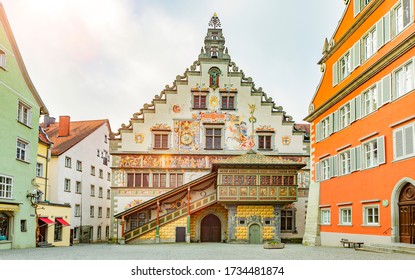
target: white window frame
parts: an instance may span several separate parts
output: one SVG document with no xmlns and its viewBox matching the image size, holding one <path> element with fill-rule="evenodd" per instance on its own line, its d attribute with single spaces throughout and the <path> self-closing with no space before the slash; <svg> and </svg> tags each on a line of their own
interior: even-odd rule
<svg viewBox="0 0 415 280">
<path fill-rule="evenodd" d="M 409 26 L 413 23 L 413 4 L 412 0 L 400 0 L 392 9 L 391 11 L 392 17 L 393 22 L 392 23 L 394 35 L 395 36 L 399 35 L 401 33 Z M 405 11 L 407 12 L 408 12 L 407 18 L 409 18 L 408 22 L 405 25 L 404 19 L 405 21 L 405 12 L 404 2 L 408 4 L 409 11 Z"/>
<path fill-rule="evenodd" d="M 18 113 L 17 120 L 21 123 L 27 126 L 31 127 L 32 111 L 31 107 L 20 101 L 18 103 Z"/>
<path fill-rule="evenodd" d="M 398 128 L 393 131 L 393 140 L 394 156 L 394 160 L 399 160 L 415 156 L 415 123 L 411 123 L 411 124 L 403 126 Z"/>
<path fill-rule="evenodd" d="M 18 138 L 16 142 L 16 159 L 19 160 L 27 162 L 29 161 L 29 156 L 30 146 L 28 142 Z"/>
<path fill-rule="evenodd" d="M 330 133 L 330 124 L 329 117 L 327 117 L 321 121 L 321 125 L 322 139 L 324 139 L 328 137 L 329 137 Z"/>
<path fill-rule="evenodd" d="M 346 175 L 351 173 L 351 151 L 350 149 L 339 153 L 338 160 L 339 158 L 339 174 L 342 175 Z"/>
<path fill-rule="evenodd" d="M 368 115 L 377 110 L 378 106 L 378 91 L 377 86 L 376 84 L 371 87 L 362 93 L 363 112 L 363 116 L 364 116 Z M 360 104 L 356 104 L 356 106 L 360 106 Z"/>
<path fill-rule="evenodd" d="M 102 218 L 102 208 L 100 205 L 98 208 L 98 218 Z"/>
<path fill-rule="evenodd" d="M 90 174 L 93 176 L 95 176 L 95 171 L 96 169 L 94 168 L 96 167 L 91 165 L 91 170 Z"/>
<path fill-rule="evenodd" d="M 103 198 L 103 188 L 101 187 L 99 187 L 99 191 L 98 196 L 99 198 Z"/>
<path fill-rule="evenodd" d="M 352 58 L 351 51 L 347 51 L 339 60 L 339 80 L 341 81 L 343 80 L 351 74 L 352 70 Z"/>
<path fill-rule="evenodd" d="M 330 179 L 330 163 L 329 159 L 325 159 L 320 162 L 321 172 L 321 181 L 327 180 Z"/>
<path fill-rule="evenodd" d="M 66 156 L 65 159 L 65 167 L 70 168 L 71 168 L 71 162 L 72 164 L 71 157 Z"/>
<path fill-rule="evenodd" d="M 70 192 L 71 190 L 71 179 L 67 178 L 65 178 L 64 181 L 64 191 L 66 192 Z"/>
<path fill-rule="evenodd" d="M 395 70 L 393 72 L 394 87 L 393 94 L 393 98 L 395 99 L 400 98 L 400 97 L 405 95 L 414 89 L 414 59 L 411 59 Z"/>
<path fill-rule="evenodd" d="M 81 215 L 81 208 L 80 204 L 75 204 L 74 215 L 76 217 L 80 217 Z"/>
<path fill-rule="evenodd" d="M 76 186 L 75 193 L 80 194 L 82 193 L 82 185 L 81 181 L 76 181 Z"/>
<path fill-rule="evenodd" d="M 90 187 L 90 195 L 91 197 L 95 197 L 95 185 L 91 184 Z"/>
<path fill-rule="evenodd" d="M 94 206 L 90 206 L 90 217 L 93 218 L 94 218 L 95 210 Z"/>
<path fill-rule="evenodd" d="M 363 60 L 365 61 L 372 57 L 377 51 L 378 48 L 377 43 L 378 38 L 377 37 L 377 33 L 376 26 L 369 31 L 369 32 L 364 35 L 362 39 L 363 51 Z"/>
<path fill-rule="evenodd" d="M 110 218 L 110 208 L 106 208 L 106 218 Z"/>
<path fill-rule="evenodd" d="M 5 199 L 13 199 L 13 189 L 14 179 L 13 177 L 0 174 L 0 198 Z"/>
<path fill-rule="evenodd" d="M 44 174 L 44 170 L 43 166 L 44 167 L 43 163 L 41 163 L 37 162 L 36 165 L 36 177 L 43 178 Z"/>
<path fill-rule="evenodd" d="M 344 207 L 339 209 L 339 224 L 342 225 L 352 225 L 352 211 L 351 207 Z"/>
<path fill-rule="evenodd" d="M 77 160 L 76 166 L 76 170 L 82 172 L 82 161 Z"/>
<path fill-rule="evenodd" d="M 348 103 L 347 103 L 339 109 L 339 125 L 340 129 L 343 129 L 350 125 L 351 121 L 351 105 L 349 101 Z"/>
<path fill-rule="evenodd" d="M 363 215 L 364 225 L 367 226 L 379 226 L 380 224 L 380 208 L 378 204 L 375 204 L 371 205 L 365 205 L 363 208 Z M 376 209 L 376 213 L 371 211 L 375 211 Z"/>
<path fill-rule="evenodd" d="M 331 223 L 331 210 L 328 208 L 323 208 L 325 209 L 320 209 L 321 218 L 320 221 L 321 225 L 330 225 Z"/>
<path fill-rule="evenodd" d="M 379 165 L 379 157 L 378 153 L 377 138 L 370 140 L 362 144 L 362 153 L 363 161 L 364 165 L 363 166 L 365 169 L 374 167 Z"/>
</svg>

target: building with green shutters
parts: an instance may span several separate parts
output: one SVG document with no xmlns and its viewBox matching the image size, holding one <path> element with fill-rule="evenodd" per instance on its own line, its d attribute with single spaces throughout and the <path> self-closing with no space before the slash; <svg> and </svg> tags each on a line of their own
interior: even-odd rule
<svg viewBox="0 0 415 280">
<path fill-rule="evenodd" d="M 36 201 L 41 193 L 37 191 L 35 182 L 36 172 L 39 119 L 40 115 L 49 113 L 46 108 L 29 77 L 2 5 L 0 5 L 0 129 L 0 249 L 25 248 L 36 246 L 36 214 L 32 202 L 36 205 Z"/>
</svg>

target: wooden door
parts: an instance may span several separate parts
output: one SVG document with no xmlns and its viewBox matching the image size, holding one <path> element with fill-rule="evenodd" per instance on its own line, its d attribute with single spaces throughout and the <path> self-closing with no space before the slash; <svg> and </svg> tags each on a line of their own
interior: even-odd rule
<svg viewBox="0 0 415 280">
<path fill-rule="evenodd" d="M 400 242 L 405 243 L 411 244 L 415 244 L 415 188 L 412 184 L 407 184 L 402 190 L 400 195 L 399 204 L 399 222 Z"/>
<path fill-rule="evenodd" d="M 252 244 L 261 244 L 261 237 L 260 226 L 256 224 L 254 224 L 249 227 L 249 243 Z"/>
<path fill-rule="evenodd" d="M 176 227 L 176 240 L 174 241 L 179 242 L 185 242 L 186 233 L 185 234 L 186 228 L 184 227 Z"/>
<path fill-rule="evenodd" d="M 210 214 L 201 220 L 201 241 L 204 242 L 221 242 L 221 224 L 220 219 L 216 216 L 212 214 Z"/>
</svg>

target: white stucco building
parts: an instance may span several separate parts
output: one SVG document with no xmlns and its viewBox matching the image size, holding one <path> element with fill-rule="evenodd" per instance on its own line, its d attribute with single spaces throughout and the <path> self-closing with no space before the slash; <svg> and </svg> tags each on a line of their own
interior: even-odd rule
<svg viewBox="0 0 415 280">
<path fill-rule="evenodd" d="M 62 204 L 69 204 L 71 208 L 71 238 L 73 242 L 97 242 L 106 240 L 109 236 L 110 210 L 110 187 L 111 173 L 109 164 L 110 160 L 108 138 L 110 131 L 110 125 L 108 120 L 75 121 L 71 122 L 69 116 L 61 116 L 58 123 L 52 118 L 45 118 L 44 129 L 53 143 L 49 174 L 50 180 L 50 185 L 48 189 L 50 200 Z"/>
</svg>

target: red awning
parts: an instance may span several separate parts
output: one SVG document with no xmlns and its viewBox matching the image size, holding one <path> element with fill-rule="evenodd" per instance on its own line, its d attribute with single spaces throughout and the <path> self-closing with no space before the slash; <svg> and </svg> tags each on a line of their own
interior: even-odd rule
<svg viewBox="0 0 415 280">
<path fill-rule="evenodd" d="M 55 218 L 55 220 L 61 224 L 63 226 L 69 226 L 71 225 L 62 218 Z"/>
<path fill-rule="evenodd" d="M 40 220 L 47 224 L 53 224 L 55 223 L 51 220 L 45 217 L 39 217 L 39 221 Z"/>
</svg>

